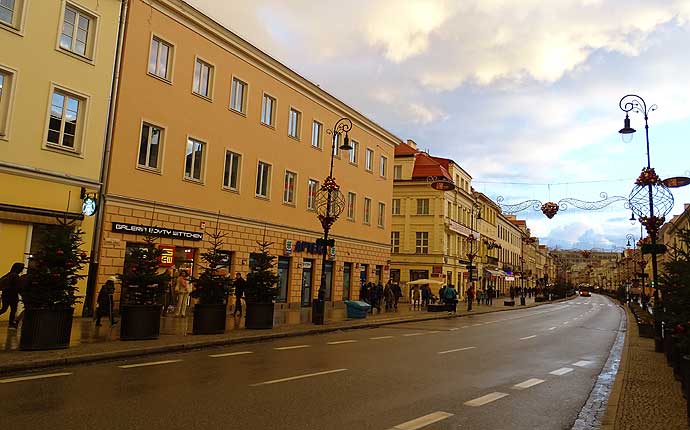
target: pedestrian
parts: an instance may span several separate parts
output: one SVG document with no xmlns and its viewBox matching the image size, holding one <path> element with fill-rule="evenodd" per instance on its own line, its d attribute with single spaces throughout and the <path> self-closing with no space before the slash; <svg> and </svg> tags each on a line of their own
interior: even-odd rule
<svg viewBox="0 0 690 430">
<path fill-rule="evenodd" d="M 240 272 L 237 272 L 234 280 L 233 281 L 235 301 L 234 307 L 233 316 L 237 315 L 242 316 L 242 299 L 245 295 L 246 281 L 242 276 Z"/>
<path fill-rule="evenodd" d="M 421 295 L 418 284 L 413 287 L 412 294 L 412 306 L 413 310 L 419 310 L 420 308 L 420 303 Z"/>
<path fill-rule="evenodd" d="M 371 310 L 372 316 L 374 312 L 374 308 L 376 308 L 379 312 L 380 314 L 380 306 L 378 302 L 377 291 L 377 289 L 375 285 L 371 282 L 370 281 L 367 285 L 367 290 L 369 294 L 369 302 L 371 306 Z"/>
<path fill-rule="evenodd" d="M 362 281 L 360 289 L 360 293 L 359 297 L 360 301 L 362 301 L 369 303 L 369 294 L 366 283 Z"/>
<path fill-rule="evenodd" d="M 399 301 L 402 296 L 402 291 L 400 286 L 398 283 L 394 283 L 392 288 L 394 296 L 394 306 L 395 310 L 397 310 Z"/>
<path fill-rule="evenodd" d="M 178 296 L 175 317 L 185 317 L 189 296 L 191 292 L 191 286 L 188 280 L 188 274 L 186 270 L 182 270 L 177 278 L 175 290 Z"/>
<path fill-rule="evenodd" d="M 470 311 L 472 311 L 472 303 L 474 299 L 474 297 L 475 291 L 474 286 L 470 286 L 470 287 L 467 292 L 467 298 L 468 306 L 467 310 Z"/>
<path fill-rule="evenodd" d="M 431 295 L 431 290 L 429 286 L 425 284 L 425 285 L 422 286 L 421 294 L 422 300 L 422 307 L 427 308 L 429 304 Z"/>
<path fill-rule="evenodd" d="M 391 311 L 392 309 L 393 311 L 395 298 L 391 281 L 389 280 L 384 288 L 384 290 L 383 295 L 384 293 L 385 307 L 386 311 Z"/>
<path fill-rule="evenodd" d="M 495 294 L 495 290 L 493 287 L 489 287 L 488 303 L 487 304 L 491 306 L 492 304 L 493 306 L 493 299 Z"/>
<path fill-rule="evenodd" d="M 97 327 L 101 326 L 101 318 L 104 316 L 108 316 L 112 327 L 115 323 L 113 312 L 113 297 L 115 290 L 115 284 L 117 280 L 117 277 L 111 275 L 101 288 L 98 294 L 97 299 L 96 319 L 95 324 Z"/>
<path fill-rule="evenodd" d="M 439 303 L 443 303 L 444 301 L 446 286 L 444 285 L 443 284 L 439 290 L 438 295 L 438 297 Z"/>
<path fill-rule="evenodd" d="M 445 303 L 449 312 L 457 313 L 457 292 L 454 288 L 454 285 L 450 284 L 445 290 Z"/>
<path fill-rule="evenodd" d="M 24 269 L 24 263 L 16 262 L 11 267 L 10 271 L 1 278 L 0 279 L 0 289 L 2 292 L 1 302 L 2 300 L 2 306 L 0 309 L 0 315 L 4 314 L 10 308 L 8 329 L 17 329 L 16 313 L 19 302 L 20 284 L 20 275 Z"/>
<path fill-rule="evenodd" d="M 376 290 L 376 294 L 378 307 L 379 314 L 381 311 L 381 307 L 382 303 L 384 300 L 384 288 L 381 282 L 380 282 L 375 286 Z"/>
</svg>

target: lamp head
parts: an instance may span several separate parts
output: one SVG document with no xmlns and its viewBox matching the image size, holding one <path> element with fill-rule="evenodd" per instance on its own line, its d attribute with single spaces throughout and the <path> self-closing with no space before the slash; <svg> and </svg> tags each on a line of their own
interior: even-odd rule
<svg viewBox="0 0 690 430">
<path fill-rule="evenodd" d="M 631 245 L 630 240 L 628 237 L 626 246 L 627 246 L 629 249 Z"/>
<path fill-rule="evenodd" d="M 343 143 L 339 148 L 342 150 L 352 150 L 353 148 L 350 144 L 348 134 L 346 131 L 345 136 L 343 142 Z"/>
<path fill-rule="evenodd" d="M 633 226 L 636 220 L 634 212 L 631 212 L 631 218 L 628 220 L 632 222 L 630 223 L 633 224 Z"/>
<path fill-rule="evenodd" d="M 632 141 L 634 133 L 636 132 L 636 130 L 630 126 L 630 121 L 629 116 L 626 112 L 626 116 L 624 120 L 624 126 L 623 128 L 619 130 L 619 132 L 624 143 L 628 143 Z"/>
</svg>

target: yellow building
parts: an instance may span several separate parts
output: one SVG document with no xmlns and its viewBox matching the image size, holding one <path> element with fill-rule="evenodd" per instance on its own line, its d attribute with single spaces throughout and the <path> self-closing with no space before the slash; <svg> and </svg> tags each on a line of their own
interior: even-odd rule
<svg viewBox="0 0 690 430">
<path fill-rule="evenodd" d="M 74 220 L 85 233 L 84 251 L 90 251 L 94 233 L 94 218 L 82 215 L 82 197 L 99 194 L 102 162 L 121 7 L 120 0 L 15 0 L 2 2 L 0 9 L 0 185 L 0 271 L 5 274 L 14 261 L 26 261 L 31 252 L 36 250 L 57 222 L 58 217 Z M 85 290 L 85 281 L 79 285 L 82 295 Z"/>
<path fill-rule="evenodd" d="M 516 276 L 520 270 L 520 258 L 522 255 L 522 232 L 516 225 L 511 222 L 511 218 L 499 212 L 497 218 L 497 222 L 498 238 L 497 242 L 500 246 L 499 253 L 499 265 L 506 274 L 503 280 L 499 279 L 498 286 L 498 291 L 506 295 L 509 291 L 511 287 L 520 287 L 519 277 Z"/>
<path fill-rule="evenodd" d="M 341 101 L 181 0 L 131 0 L 129 4 L 107 189 L 99 272 L 100 281 L 122 272 L 127 248 L 142 242 L 141 229 L 153 227 L 170 256 L 169 263 L 174 275 L 182 270 L 198 273 L 209 230 L 214 228 L 219 217 L 219 228 L 229 234 L 225 246 L 228 256 L 228 271 L 246 273 L 264 235 L 277 259 L 281 291 L 278 301 L 289 307 L 309 306 L 319 287 L 322 248 L 315 245 L 323 233 L 316 212 L 315 193 L 328 173 L 332 138 L 329 130 L 341 117 L 349 117 L 354 124 L 349 136 L 353 151 L 337 151 L 333 170 L 345 199 L 345 210 L 330 232 L 337 245 L 327 250 L 327 301 L 336 302 L 358 295 L 361 280 L 386 283 L 390 252 L 390 203 L 393 194 L 391 164 L 398 138 Z"/>
</svg>

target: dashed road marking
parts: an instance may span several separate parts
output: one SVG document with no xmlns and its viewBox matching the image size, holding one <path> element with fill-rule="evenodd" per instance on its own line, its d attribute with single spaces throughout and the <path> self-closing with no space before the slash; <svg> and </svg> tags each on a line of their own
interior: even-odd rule
<svg viewBox="0 0 690 430">
<path fill-rule="evenodd" d="M 472 325 L 473 327 L 477 326 L 481 326 L 483 324 L 479 323 L 474 324 Z"/>
<path fill-rule="evenodd" d="M 547 330 L 551 331 L 556 329 L 558 327 L 555 326 L 553 327 L 551 327 Z"/>
<path fill-rule="evenodd" d="M 508 394 L 499 392 L 494 392 L 483 396 L 463 403 L 467 406 L 478 407 L 492 402 L 502 398 L 508 396 Z"/>
<path fill-rule="evenodd" d="M 460 328 L 465 329 L 469 327 L 470 326 L 463 326 Z"/>
<path fill-rule="evenodd" d="M 458 327 L 453 327 L 455 328 L 450 328 L 449 331 L 455 331 L 461 329 Z"/>
<path fill-rule="evenodd" d="M 292 345 L 294 346 L 275 347 L 274 350 L 289 350 L 294 349 L 307 348 L 311 346 L 309 345 Z"/>
<path fill-rule="evenodd" d="M 256 386 L 267 385 L 296 380 L 312 377 L 342 372 L 348 370 L 344 368 L 340 368 L 342 369 L 337 369 L 307 374 L 300 375 L 284 378 L 267 381 L 253 384 L 249 386 Z"/>
<path fill-rule="evenodd" d="M 435 334 L 441 332 L 439 331 L 431 331 L 427 332 L 427 334 Z"/>
<path fill-rule="evenodd" d="M 513 386 L 514 389 L 518 389 L 519 390 L 529 388 L 531 387 L 542 383 L 545 382 L 544 380 L 535 378 L 532 378 L 520 383 Z"/>
<path fill-rule="evenodd" d="M 520 338 L 520 340 L 526 340 L 531 339 L 537 337 L 537 335 L 533 335 L 529 336 Z"/>
<path fill-rule="evenodd" d="M 573 366 L 584 367 L 585 367 L 593 363 L 593 361 L 582 360 L 572 364 Z"/>
<path fill-rule="evenodd" d="M 566 321 L 562 323 L 563 325 L 567 325 L 569 322 L 570 321 Z"/>
<path fill-rule="evenodd" d="M 169 364 L 183 361 L 181 359 L 177 359 L 175 360 L 166 360 L 162 361 L 150 362 L 134 364 L 118 366 L 119 368 L 124 369 L 152 366 L 158 365 Z"/>
<path fill-rule="evenodd" d="M 417 332 L 413 333 L 403 334 L 404 337 L 418 336 L 421 335 L 428 334 L 425 332 Z"/>
<path fill-rule="evenodd" d="M 371 337 L 368 339 L 373 340 L 390 339 L 394 338 L 394 336 L 387 335 L 389 336 L 381 336 Z"/>
<path fill-rule="evenodd" d="M 72 375 L 72 373 L 63 372 L 61 373 L 57 373 L 37 375 L 10 378 L 0 379 L 0 384 L 9 383 L 19 382 L 33 380 L 51 378 L 66 376 Z"/>
<path fill-rule="evenodd" d="M 446 412 L 438 411 L 433 413 L 417 418 L 395 426 L 390 430 L 416 430 L 431 424 L 438 422 L 454 415 Z"/>
<path fill-rule="evenodd" d="M 223 353 L 217 354 L 213 354 L 209 355 L 209 357 L 216 358 L 232 356 L 244 355 L 254 353 L 251 351 L 239 351 L 237 352 Z"/>
<path fill-rule="evenodd" d="M 328 345 L 337 345 L 341 344 L 354 343 L 358 341 L 354 340 L 343 340 L 341 341 L 335 341 L 327 342 Z"/>
<path fill-rule="evenodd" d="M 449 350 L 438 352 L 438 354 L 447 354 L 449 353 L 462 351 L 474 349 L 477 348 L 472 346 L 473 347 L 467 347 Z"/>
<path fill-rule="evenodd" d="M 559 376 L 561 376 L 571 372 L 573 370 L 572 368 L 565 367 L 549 372 L 549 374 Z"/>
</svg>

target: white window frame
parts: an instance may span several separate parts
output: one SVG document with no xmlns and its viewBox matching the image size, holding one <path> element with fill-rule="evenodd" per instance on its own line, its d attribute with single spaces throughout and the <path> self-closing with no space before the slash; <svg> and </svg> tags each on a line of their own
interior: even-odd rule
<svg viewBox="0 0 690 430">
<path fill-rule="evenodd" d="M 333 156 L 337 158 L 340 158 L 340 145 L 341 133 L 338 133 L 334 132 L 330 144 L 332 148 L 331 149 L 333 152 Z M 333 143 L 335 140 L 335 144 Z"/>
<path fill-rule="evenodd" d="M 230 149 L 226 149 L 225 156 L 223 161 L 224 165 L 223 170 L 223 181 L 222 185 L 223 189 L 236 192 L 240 192 L 241 182 L 242 165 L 243 159 L 243 154 L 236 151 Z M 234 187 L 231 185 L 232 181 L 232 161 L 233 157 L 237 159 L 236 185 Z M 226 171 L 228 174 L 228 184 L 225 183 Z M 230 156 L 230 162 L 228 162 L 228 156 Z"/>
<path fill-rule="evenodd" d="M 212 102 L 214 89 L 215 71 L 215 65 L 201 57 L 195 56 L 192 78 L 192 93 L 197 96 Z M 202 74 L 204 65 L 208 67 L 207 94 L 201 93 L 202 85 Z M 198 89 L 195 80 L 197 64 L 201 66 L 200 71 L 199 82 Z"/>
<path fill-rule="evenodd" d="M 379 173 L 380 177 L 385 178 L 387 177 L 387 164 L 388 158 L 382 155 L 380 158 Z"/>
<path fill-rule="evenodd" d="M 172 83 L 173 68 L 175 49 L 175 45 L 157 34 L 153 33 L 151 35 L 149 46 L 149 54 L 147 64 L 147 74 L 153 77 L 161 80 L 167 83 Z M 166 64 L 166 72 L 165 76 L 158 74 L 160 62 L 161 46 L 164 45 L 168 47 L 168 54 Z M 155 40 L 158 44 L 158 48 L 156 52 L 156 61 L 155 70 L 151 72 L 151 56 L 153 52 L 153 44 Z"/>
<path fill-rule="evenodd" d="M 298 175 L 295 171 L 285 170 L 283 185 L 283 203 L 289 205 L 294 206 L 296 200 Z M 292 191 L 290 191 L 289 186 L 289 181 L 293 182 L 292 183 Z"/>
<path fill-rule="evenodd" d="M 353 192 L 348 192 L 347 203 L 346 211 L 347 219 L 351 221 L 355 221 L 356 219 L 357 194 Z"/>
<path fill-rule="evenodd" d="M 255 196 L 262 199 L 270 199 L 271 188 L 272 174 L 272 164 L 261 160 L 257 161 L 257 170 L 255 188 Z M 263 188 L 264 183 L 263 174 L 261 176 L 261 183 L 260 180 L 259 171 L 262 170 L 262 174 L 264 170 L 260 168 L 264 165 L 264 169 L 268 169 L 266 176 L 265 191 L 265 195 L 260 193 L 259 194 L 260 188 Z"/>
<path fill-rule="evenodd" d="M 364 198 L 363 211 L 363 223 L 367 225 L 371 225 L 371 207 L 372 199 L 367 197 Z"/>
<path fill-rule="evenodd" d="M 415 254 L 429 254 L 429 232 L 415 232 Z"/>
<path fill-rule="evenodd" d="M 20 35 L 23 35 L 25 12 L 26 0 L 15 0 L 14 6 L 12 10 L 12 18 L 11 22 L 0 21 L 0 28 L 2 28 Z"/>
<path fill-rule="evenodd" d="M 386 206 L 384 202 L 378 202 L 378 203 L 377 226 L 381 228 L 385 228 L 385 214 L 386 210 L 385 206 Z"/>
<path fill-rule="evenodd" d="M 87 133 L 88 117 L 90 98 L 86 95 L 53 83 L 52 82 L 49 94 L 47 115 L 43 143 L 44 149 L 54 150 L 63 153 L 75 155 L 82 155 L 84 148 L 84 137 Z M 62 144 L 64 137 L 64 104 L 63 107 L 63 119 L 61 123 L 60 135 L 58 144 L 53 143 L 48 141 L 53 96 L 55 92 L 59 92 L 64 96 L 69 96 L 79 100 L 81 107 L 78 108 L 77 123 L 75 130 L 74 146 L 71 148 Z"/>
<path fill-rule="evenodd" d="M 394 165 L 394 169 L 393 173 L 394 175 L 394 179 L 402 179 L 402 174 L 403 172 L 402 165 Z"/>
<path fill-rule="evenodd" d="M 366 148 L 365 155 L 365 171 L 369 172 L 373 172 L 373 168 L 374 150 L 370 148 Z"/>
<path fill-rule="evenodd" d="M 401 232 L 399 231 L 392 231 L 391 234 L 391 253 L 400 253 Z"/>
<path fill-rule="evenodd" d="M 139 169 L 151 172 L 162 172 L 163 149 L 166 132 L 165 127 L 159 125 L 151 121 L 146 120 L 142 120 L 140 125 L 139 144 L 137 148 L 136 161 L 136 167 Z M 154 128 L 158 129 L 160 133 L 158 140 L 157 166 L 153 167 L 149 166 L 150 160 L 150 150 L 152 133 Z M 147 138 L 146 160 L 144 164 L 140 164 L 140 157 L 142 141 L 141 140 L 145 125 L 149 127 L 149 132 Z"/>
<path fill-rule="evenodd" d="M 262 96 L 261 115 L 260 120 L 261 124 L 276 129 L 276 118 L 277 98 L 265 92 L 264 92 Z M 271 122 L 265 122 L 266 116 L 266 102 L 267 98 L 271 100 L 271 111 L 268 120 Z"/>
<path fill-rule="evenodd" d="M 359 142 L 352 140 L 351 139 L 350 144 L 353 148 L 348 152 L 350 152 L 349 157 L 349 163 L 356 166 L 358 163 L 358 158 Z"/>
<path fill-rule="evenodd" d="M 15 84 L 17 77 L 17 71 L 0 64 L 0 73 L 4 76 L 2 88 L 0 92 L 0 140 L 9 140 L 11 119 L 15 88 Z"/>
<path fill-rule="evenodd" d="M 312 128 L 311 147 L 317 149 L 321 149 L 323 142 L 323 123 L 316 120 L 313 120 L 312 124 Z M 319 129 L 317 130 L 314 129 Z"/>
<path fill-rule="evenodd" d="M 391 204 L 392 211 L 392 215 L 400 215 L 401 213 L 401 199 L 399 198 L 396 198 L 392 199 L 392 206 Z"/>
<path fill-rule="evenodd" d="M 430 200 L 427 198 L 418 198 L 417 201 L 417 210 L 416 214 L 419 215 L 429 215 L 430 213 Z M 422 204 L 421 208 L 427 210 L 423 211 L 425 210 L 420 211 L 420 204 L 421 202 Z M 422 202 L 426 202 L 426 204 L 425 204 Z"/>
<path fill-rule="evenodd" d="M 315 198 L 320 186 L 318 180 L 309 177 L 307 188 L 307 211 L 315 211 L 316 209 Z"/>
<path fill-rule="evenodd" d="M 249 84 L 244 80 L 236 76 L 232 76 L 231 80 L 230 97 L 229 109 L 234 112 L 244 115 L 246 115 L 247 111 L 248 98 Z M 236 89 L 237 85 L 242 87 L 242 98 L 240 101 L 240 109 L 237 109 L 236 96 Z"/>
<path fill-rule="evenodd" d="M 301 133 L 302 113 L 301 111 L 291 106 L 288 113 L 288 136 L 294 139 L 299 140 L 301 139 Z"/>
<path fill-rule="evenodd" d="M 60 19 L 58 29 L 58 34 L 56 44 L 56 49 L 61 52 L 92 63 L 96 55 L 96 50 L 98 41 L 97 38 L 99 30 L 99 15 L 91 10 L 85 8 L 81 5 L 68 1 L 63 1 Z M 63 28 L 65 21 L 65 15 L 68 8 L 75 12 L 75 24 L 70 37 L 72 40 L 69 48 L 62 46 L 62 40 Z M 75 50 L 77 38 L 79 18 L 82 17 L 89 19 L 89 27 L 87 32 L 84 55 Z"/>
<path fill-rule="evenodd" d="M 207 157 L 208 145 L 206 141 L 193 136 L 188 135 L 185 144 L 185 151 L 183 171 L 183 180 L 201 184 L 205 183 L 204 182 L 206 169 L 205 165 Z M 197 143 L 202 144 L 202 151 L 200 164 L 199 178 L 194 178 L 194 166 L 196 159 L 196 152 L 192 146 L 192 154 L 194 154 L 192 158 L 192 163 L 190 175 L 187 174 L 187 148 L 191 140 L 192 144 Z"/>
</svg>

